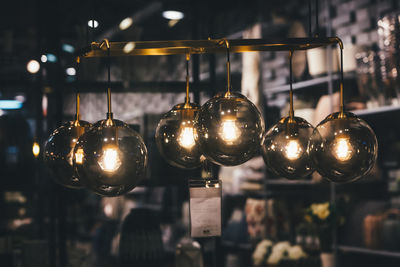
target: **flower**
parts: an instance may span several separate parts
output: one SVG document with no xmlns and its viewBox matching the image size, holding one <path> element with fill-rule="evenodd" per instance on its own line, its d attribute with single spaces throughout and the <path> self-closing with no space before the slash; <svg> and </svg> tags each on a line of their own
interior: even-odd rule
<svg viewBox="0 0 400 267">
<path fill-rule="evenodd" d="M 266 239 L 264 240 L 263 240 L 259 243 L 258 244 L 252 256 L 254 266 L 261 266 L 268 252 L 269 248 L 273 246 L 273 245 L 272 241 Z"/>
<path fill-rule="evenodd" d="M 272 249 L 271 255 L 269 257 L 267 261 L 268 264 L 278 264 L 280 260 L 284 258 L 285 254 L 286 253 L 287 253 L 290 247 L 290 243 L 286 241 L 282 242 L 280 242 L 275 245 Z"/>
<path fill-rule="evenodd" d="M 312 214 L 317 216 L 319 219 L 324 220 L 330 215 L 330 213 L 329 206 L 330 206 L 329 202 L 325 202 L 327 203 L 316 204 L 312 204 L 311 207 Z"/>
<path fill-rule="evenodd" d="M 307 257 L 307 253 L 306 255 L 305 253 L 299 245 L 297 245 L 290 247 L 288 250 L 288 255 L 289 259 L 296 260 L 300 259 L 301 258 Z"/>
</svg>

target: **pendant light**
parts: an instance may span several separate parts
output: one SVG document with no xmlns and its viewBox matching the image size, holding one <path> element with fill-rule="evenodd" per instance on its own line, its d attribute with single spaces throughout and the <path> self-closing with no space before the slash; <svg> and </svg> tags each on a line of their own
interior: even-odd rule
<svg viewBox="0 0 400 267">
<path fill-rule="evenodd" d="M 99 195 L 108 196 L 118 196 L 132 190 L 145 175 L 147 163 L 147 150 L 142 137 L 125 123 L 121 121 L 113 119 L 111 104 L 110 69 L 110 46 L 108 40 L 104 40 L 102 45 L 106 45 L 108 54 L 108 82 L 107 97 L 108 109 L 107 118 L 94 124 L 92 128 L 80 137 L 75 148 L 75 154 L 82 150 L 83 158 L 82 162 L 74 159 L 74 164 L 83 183 L 90 189 Z"/>
<path fill-rule="evenodd" d="M 218 94 L 206 102 L 201 108 L 198 114 L 195 125 L 195 139 L 199 144 L 202 153 L 207 159 L 216 164 L 230 166 L 240 165 L 250 159 L 259 152 L 264 130 L 264 123 L 261 114 L 255 105 L 243 95 L 231 91 L 230 63 L 229 54 L 229 42 L 225 40 L 227 51 L 227 92 Z"/>
<path fill-rule="evenodd" d="M 273 126 L 270 129 L 266 134 L 262 146 L 262 152 L 264 160 L 268 169 L 280 176 L 293 180 L 302 179 L 310 175 L 313 171 L 307 149 L 308 141 L 313 132 L 314 129 L 310 123 L 299 117 L 294 117 L 292 78 L 292 60 L 293 52 L 289 50 L 290 80 L 290 89 L 289 93 L 290 103 L 290 107 L 289 116 L 283 118 Z"/>
<path fill-rule="evenodd" d="M 82 161 L 82 151 L 80 150 L 74 153 L 74 149 L 79 137 L 91 127 L 91 123 L 81 120 L 80 119 L 80 95 L 78 91 L 76 95 L 76 109 L 75 120 L 66 122 L 52 133 L 45 144 L 44 159 L 45 163 L 50 170 L 52 178 L 59 184 L 69 188 L 82 188 L 83 186 L 75 169 L 73 166 L 73 160 Z M 78 56 L 77 61 L 77 65 L 79 68 L 80 59 Z"/>
<path fill-rule="evenodd" d="M 368 124 L 363 120 L 352 113 L 344 111 L 343 88 L 343 44 L 339 42 L 340 48 L 341 71 L 340 74 L 340 111 L 329 115 L 316 127 L 310 140 L 308 148 L 311 159 L 316 170 L 324 177 L 332 182 L 341 183 L 351 182 L 360 178 L 369 172 L 376 163 L 378 146 L 375 134 Z"/>
<path fill-rule="evenodd" d="M 199 104 L 190 103 L 189 90 L 189 64 L 190 56 L 189 52 L 186 56 L 186 96 L 185 103 L 177 104 L 168 112 L 161 119 L 157 127 L 155 136 L 157 147 L 160 153 L 168 163 L 176 167 L 184 169 L 193 169 L 199 167 L 201 164 L 201 153 L 199 147 L 194 138 L 194 124 L 195 118 L 200 108 Z"/>
</svg>

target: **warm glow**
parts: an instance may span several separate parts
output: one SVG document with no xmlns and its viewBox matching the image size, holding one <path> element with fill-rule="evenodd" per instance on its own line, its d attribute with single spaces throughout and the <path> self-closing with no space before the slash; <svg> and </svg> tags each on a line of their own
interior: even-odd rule
<svg viewBox="0 0 400 267">
<path fill-rule="evenodd" d="M 35 158 L 37 158 L 40 152 L 40 147 L 38 143 L 36 142 L 34 142 L 32 147 L 32 151 Z"/>
<path fill-rule="evenodd" d="M 83 150 L 82 148 L 78 148 L 76 152 L 75 153 L 75 160 L 76 164 L 81 164 L 79 165 L 83 164 L 84 155 Z"/>
<path fill-rule="evenodd" d="M 120 30 L 125 30 L 129 28 L 132 24 L 133 23 L 133 19 L 130 17 L 128 17 L 124 19 L 120 22 L 119 26 Z"/>
<path fill-rule="evenodd" d="M 27 64 L 26 67 L 28 72 L 29 72 L 33 74 L 37 73 L 40 69 L 40 65 L 38 61 L 34 60 L 30 60 Z"/>
<path fill-rule="evenodd" d="M 135 47 L 135 42 L 128 42 L 123 48 L 123 52 L 125 53 L 129 53 L 132 52 Z"/>
<path fill-rule="evenodd" d="M 240 134 L 240 131 L 236 125 L 234 120 L 224 120 L 222 123 L 222 129 L 221 133 L 220 133 L 223 140 L 227 142 L 232 142 L 239 138 Z"/>
<path fill-rule="evenodd" d="M 178 141 L 179 145 L 187 149 L 191 149 L 195 144 L 194 135 L 194 131 L 193 127 L 183 127 L 180 132 L 178 139 Z"/>
<path fill-rule="evenodd" d="M 294 160 L 299 158 L 302 150 L 298 140 L 290 140 L 287 144 L 285 148 L 285 152 L 286 156 L 289 160 Z"/>
<path fill-rule="evenodd" d="M 106 171 L 107 172 L 113 172 L 117 170 L 121 165 L 121 161 L 118 154 L 118 148 L 114 147 L 109 147 L 104 149 L 103 154 L 100 158 L 98 162 L 98 163 L 102 170 Z"/>
<path fill-rule="evenodd" d="M 335 158 L 341 161 L 345 161 L 350 159 L 351 158 L 353 153 L 351 144 L 350 143 L 348 139 L 349 138 L 337 138 L 333 146 L 333 150 Z"/>
</svg>

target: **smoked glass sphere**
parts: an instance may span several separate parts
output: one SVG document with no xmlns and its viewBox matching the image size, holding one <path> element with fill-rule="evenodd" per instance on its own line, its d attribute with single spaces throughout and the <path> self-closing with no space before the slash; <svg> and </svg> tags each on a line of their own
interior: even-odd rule
<svg viewBox="0 0 400 267">
<path fill-rule="evenodd" d="M 261 114 L 255 105 L 244 96 L 238 93 L 223 93 L 215 96 L 206 102 L 201 108 L 198 114 L 195 124 L 195 139 L 199 144 L 201 152 L 207 159 L 216 164 L 228 166 L 233 166 L 241 164 L 252 158 L 255 154 L 259 153 L 264 131 L 264 123 Z"/>
<path fill-rule="evenodd" d="M 299 117 L 285 117 L 273 126 L 270 129 L 266 134 L 262 146 L 262 152 L 267 168 L 279 176 L 289 179 L 302 179 L 310 175 L 313 171 L 310 158 L 307 152 L 307 146 L 314 129 L 307 121 Z"/>
<path fill-rule="evenodd" d="M 168 163 L 176 167 L 184 169 L 193 169 L 201 166 L 201 153 L 198 145 L 194 139 L 194 120 L 201 106 L 194 104 L 178 104 L 163 116 L 158 125 L 156 131 L 156 135 L 155 135 L 157 147 L 160 153 Z"/>
<path fill-rule="evenodd" d="M 338 112 L 330 115 L 321 122 L 315 129 L 310 139 L 308 149 L 313 164 L 316 170 L 325 178 L 333 182 L 340 183 L 352 182 L 367 174 L 372 168 L 376 162 L 378 146 L 376 137 L 373 131 L 367 123 L 352 113 L 347 112 L 343 113 Z"/>
<path fill-rule="evenodd" d="M 88 131 L 80 137 L 75 148 L 75 153 L 83 156 L 79 161 L 77 156 L 74 161 L 79 176 L 83 184 L 91 190 L 100 195 L 105 196 L 118 196 L 123 194 L 132 190 L 145 175 L 147 163 L 147 149 L 141 136 L 122 121 L 107 119 L 98 122 Z"/>
<path fill-rule="evenodd" d="M 74 155 L 74 149 L 79 137 L 83 134 L 90 128 L 91 124 L 85 121 L 80 120 L 78 121 L 70 121 L 65 123 L 53 132 L 48 139 L 45 145 L 44 156 L 44 160 L 51 173 L 52 178 L 59 184 L 69 188 L 82 188 L 83 186 L 76 171 L 73 166 L 73 158 L 80 155 Z"/>
</svg>

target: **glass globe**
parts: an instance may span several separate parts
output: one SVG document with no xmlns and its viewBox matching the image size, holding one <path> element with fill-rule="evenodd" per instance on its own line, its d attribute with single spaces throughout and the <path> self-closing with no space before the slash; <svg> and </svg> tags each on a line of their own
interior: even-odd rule
<svg viewBox="0 0 400 267">
<path fill-rule="evenodd" d="M 376 163 L 378 146 L 376 137 L 373 131 L 367 123 L 353 114 L 348 112 L 342 113 L 338 112 L 330 115 L 321 122 L 315 129 L 310 139 L 308 147 L 309 153 L 313 164 L 318 172 L 324 177 L 332 182 L 343 183 L 354 181 L 360 178 L 369 172 Z"/>
<path fill-rule="evenodd" d="M 158 125 L 156 131 L 156 135 L 155 135 L 157 147 L 160 153 L 168 163 L 176 167 L 186 169 L 193 169 L 201 166 L 201 153 L 198 145 L 194 139 L 194 130 L 193 126 L 195 117 L 201 107 L 196 104 L 186 104 L 182 103 L 175 106 L 163 116 Z"/>
<path fill-rule="evenodd" d="M 262 152 L 264 160 L 268 169 L 280 176 L 290 179 L 302 179 L 310 175 L 313 171 L 312 165 L 307 150 L 308 141 L 312 134 L 314 129 L 312 125 L 305 120 L 299 117 L 285 117 L 273 126 L 270 129 L 266 134 L 262 146 Z"/>
<path fill-rule="evenodd" d="M 255 105 L 244 96 L 238 93 L 227 93 L 216 95 L 205 103 L 201 108 L 196 119 L 195 126 L 195 139 L 199 144 L 202 153 L 207 159 L 216 164 L 229 166 L 233 166 L 241 164 L 252 158 L 255 154 L 259 152 L 264 132 L 264 123 L 261 114 Z"/>
<path fill-rule="evenodd" d="M 147 163 L 147 149 L 141 136 L 122 121 L 107 119 L 98 122 L 88 131 L 80 137 L 75 148 L 75 153 L 82 155 L 82 158 L 74 157 L 74 165 L 83 184 L 96 193 L 105 196 L 118 196 L 132 190 L 145 175 Z"/>
<path fill-rule="evenodd" d="M 79 137 L 87 131 L 91 126 L 91 124 L 85 121 L 80 120 L 78 121 L 70 121 L 65 123 L 53 132 L 48 139 L 45 145 L 44 156 L 44 160 L 47 166 L 50 170 L 52 174 L 52 178 L 58 183 L 69 188 L 82 188 L 83 186 L 76 171 L 73 167 L 73 157 L 80 157 L 80 155 L 74 155 L 74 149 Z"/>
</svg>

